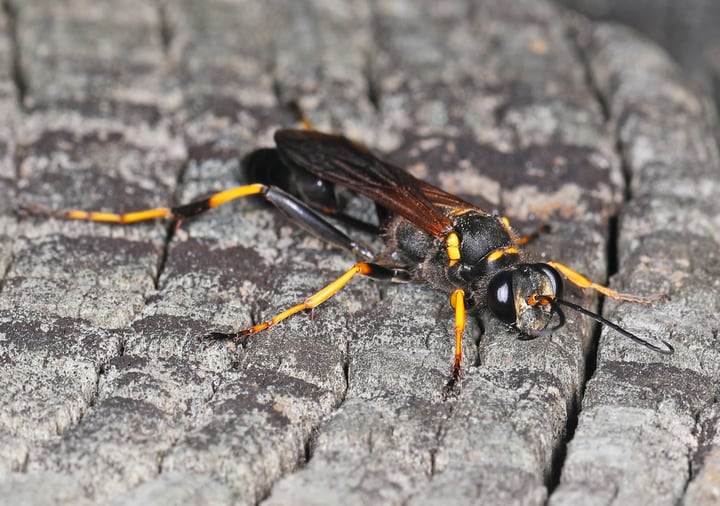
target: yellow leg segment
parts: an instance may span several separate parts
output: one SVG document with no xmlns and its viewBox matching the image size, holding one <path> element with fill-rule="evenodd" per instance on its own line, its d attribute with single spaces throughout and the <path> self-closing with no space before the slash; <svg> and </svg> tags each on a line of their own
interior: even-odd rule
<svg viewBox="0 0 720 506">
<path fill-rule="evenodd" d="M 167 218 L 172 216 L 172 211 L 168 208 L 157 208 L 121 214 L 78 210 L 72 210 L 51 214 L 58 217 L 68 219 L 120 224 L 127 224 L 161 218 Z"/>
<path fill-rule="evenodd" d="M 446 399 L 451 396 L 457 395 L 458 392 L 457 387 L 461 374 L 462 347 L 464 330 L 466 325 L 466 312 L 464 296 L 464 290 L 458 289 L 451 294 L 450 299 L 451 306 L 455 309 L 455 350 L 453 366 L 450 378 L 443 390 L 443 398 Z"/>
<path fill-rule="evenodd" d="M 534 241 L 543 235 L 548 233 L 552 230 L 549 225 L 543 225 L 532 233 L 526 236 L 523 236 L 516 239 L 515 244 L 519 246 L 522 246 Z"/>
<path fill-rule="evenodd" d="M 265 185 L 259 184 L 249 184 L 251 185 L 240 186 L 214 194 L 207 199 L 210 208 L 216 207 L 236 199 L 252 195 L 260 194 L 266 189 Z"/>
<path fill-rule="evenodd" d="M 372 267 L 366 263 L 357 263 L 350 269 L 341 276 L 315 294 L 307 298 L 303 302 L 280 313 L 271 319 L 242 331 L 237 334 L 238 339 L 243 336 L 254 334 L 267 329 L 273 326 L 287 318 L 301 311 L 314 308 L 329 299 L 343 287 L 355 276 L 359 274 L 364 275 L 369 275 L 372 271 Z"/>
<path fill-rule="evenodd" d="M 307 118 L 303 116 L 300 121 L 302 128 L 308 130 L 316 130 L 316 129 L 313 123 Z"/>
<path fill-rule="evenodd" d="M 594 282 L 578 272 L 563 264 L 551 261 L 546 263 L 564 275 L 568 280 L 577 286 L 584 289 L 589 288 L 618 301 L 624 301 L 647 304 L 651 303 L 657 299 L 656 297 L 645 297 L 619 292 Z"/>
<path fill-rule="evenodd" d="M 55 211 L 32 205 L 22 207 L 22 212 L 32 215 L 46 216 L 72 220 L 80 220 L 96 222 L 120 224 L 122 225 L 157 219 L 173 219 L 178 220 L 196 215 L 236 199 L 252 195 L 262 194 L 268 188 L 261 184 L 251 184 L 237 187 L 216 193 L 207 198 L 194 201 L 190 203 L 171 208 L 165 207 L 155 208 L 125 213 L 115 213 L 79 210 Z"/>
<path fill-rule="evenodd" d="M 455 310 L 455 324 L 454 328 L 455 334 L 455 346 L 454 365 L 453 370 L 457 370 L 459 375 L 462 353 L 462 349 L 463 335 L 466 324 L 466 311 L 464 297 L 464 291 L 461 289 L 456 289 L 451 295 L 450 299 L 451 305 Z"/>
</svg>

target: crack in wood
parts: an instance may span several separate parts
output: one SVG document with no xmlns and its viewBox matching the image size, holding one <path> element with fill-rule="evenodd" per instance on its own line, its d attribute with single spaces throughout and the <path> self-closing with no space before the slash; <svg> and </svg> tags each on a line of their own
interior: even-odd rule
<svg viewBox="0 0 720 506">
<path fill-rule="evenodd" d="M 8 29 L 6 34 L 8 35 L 11 54 L 10 61 L 10 73 L 16 92 L 18 105 L 25 110 L 25 99 L 29 91 L 29 85 L 27 76 L 24 71 L 22 53 L 18 30 L 20 17 L 19 10 L 16 4 L 13 0 L 2 0 L 2 9 L 7 18 Z"/>
</svg>

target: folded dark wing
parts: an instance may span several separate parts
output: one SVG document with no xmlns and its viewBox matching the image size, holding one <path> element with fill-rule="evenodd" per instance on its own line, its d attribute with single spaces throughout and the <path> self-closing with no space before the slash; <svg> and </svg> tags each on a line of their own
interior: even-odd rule
<svg viewBox="0 0 720 506">
<path fill-rule="evenodd" d="M 343 136 L 327 134 L 310 130 L 280 130 L 275 133 L 275 139 L 281 161 L 290 166 L 297 166 L 320 178 L 346 187 L 373 200 L 383 207 L 402 216 L 421 229 L 436 237 L 445 237 L 452 229 L 452 222 L 449 216 L 451 210 L 474 208 L 471 204 L 430 184 L 418 179 L 401 169 L 380 160 L 366 146 L 351 141 Z"/>
</svg>

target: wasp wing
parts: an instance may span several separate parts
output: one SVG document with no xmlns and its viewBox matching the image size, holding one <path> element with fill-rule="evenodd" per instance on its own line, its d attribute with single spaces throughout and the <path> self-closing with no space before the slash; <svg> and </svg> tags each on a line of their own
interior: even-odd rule
<svg viewBox="0 0 720 506">
<path fill-rule="evenodd" d="M 476 207 L 415 177 L 401 169 L 380 160 L 366 146 L 354 142 L 343 136 L 328 134 L 310 130 L 279 130 L 274 135 L 280 159 L 289 166 L 297 166 L 319 178 L 341 185 L 371 199 L 392 212 L 399 214 L 419 228 L 436 237 L 443 237 L 452 230 L 452 220 L 439 206 L 456 210 Z"/>
<path fill-rule="evenodd" d="M 419 184 L 419 188 L 426 197 L 430 201 L 437 206 L 445 207 L 456 213 L 472 209 L 478 213 L 487 214 L 487 213 L 475 205 L 464 200 L 457 196 L 447 192 L 433 185 L 422 180 L 417 180 Z"/>
</svg>

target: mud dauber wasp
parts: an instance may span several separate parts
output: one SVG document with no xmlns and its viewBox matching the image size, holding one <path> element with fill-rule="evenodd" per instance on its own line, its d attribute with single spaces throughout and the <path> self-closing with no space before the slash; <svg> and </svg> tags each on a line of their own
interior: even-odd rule
<svg viewBox="0 0 720 506">
<path fill-rule="evenodd" d="M 365 146 L 340 135 L 328 134 L 308 128 L 278 130 L 274 136 L 276 147 L 255 150 L 244 159 L 244 166 L 256 183 L 235 187 L 187 204 L 166 208 L 156 208 L 121 214 L 78 210 L 52 211 L 33 206 L 25 206 L 21 212 L 61 218 L 124 224 L 156 219 L 180 220 L 194 216 L 236 199 L 257 194 L 278 208 L 297 224 L 320 239 L 355 255 L 361 259 L 338 278 L 304 301 L 253 327 L 230 334 L 213 333 L 205 337 L 214 340 L 230 339 L 237 342 L 247 336 L 267 329 L 298 312 L 316 307 L 331 297 L 357 275 L 395 282 L 424 282 L 433 288 L 450 294 L 450 302 L 455 312 L 455 351 L 451 375 L 444 391 L 445 395 L 454 391 L 461 374 L 462 342 L 467 309 L 477 310 L 487 307 L 498 318 L 516 329 L 521 339 L 530 339 L 556 331 L 566 323 L 562 307 L 578 311 L 643 346 L 663 354 L 673 354 L 674 348 L 665 341 L 659 346 L 639 337 L 597 314 L 562 298 L 563 286 L 561 275 L 577 286 L 591 289 L 619 301 L 647 303 L 650 299 L 619 292 L 596 283 L 559 262 L 530 263 L 525 260 L 521 247 L 547 231 L 543 228 L 528 236 L 517 236 L 507 218 L 489 213 L 378 158 Z M 374 201 L 380 213 L 387 215 L 380 228 L 386 247 L 379 255 L 362 243 L 354 240 L 327 219 L 327 215 L 342 218 L 350 224 L 367 228 L 372 226 L 343 214 L 335 190 L 335 184 Z"/>
</svg>

